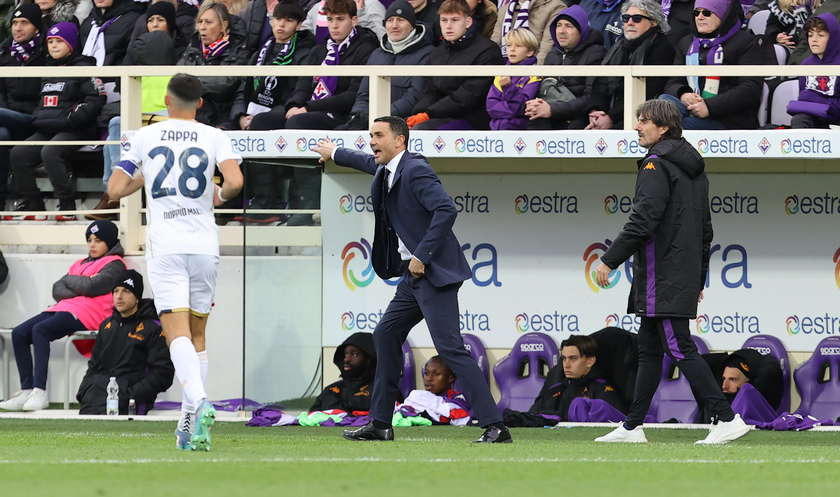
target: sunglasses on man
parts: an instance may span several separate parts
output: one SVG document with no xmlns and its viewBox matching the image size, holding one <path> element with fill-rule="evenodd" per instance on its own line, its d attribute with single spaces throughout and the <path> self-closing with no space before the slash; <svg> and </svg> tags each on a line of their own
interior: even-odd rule
<svg viewBox="0 0 840 497">
<path fill-rule="evenodd" d="M 626 23 L 630 20 L 632 19 L 634 23 L 638 24 L 639 23 L 644 19 L 649 20 L 650 22 L 651 18 L 650 17 L 639 14 L 630 15 L 628 14 L 622 14 L 621 17 L 622 22 Z"/>
<path fill-rule="evenodd" d="M 696 9 L 692 11 L 694 17 L 698 17 L 701 13 L 704 17 L 710 17 L 712 14 L 711 10 L 705 9 Z"/>
</svg>

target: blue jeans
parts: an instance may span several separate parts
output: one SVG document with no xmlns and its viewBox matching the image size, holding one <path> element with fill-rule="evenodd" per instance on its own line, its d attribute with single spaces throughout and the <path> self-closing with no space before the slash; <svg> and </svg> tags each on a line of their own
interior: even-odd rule
<svg viewBox="0 0 840 497">
<path fill-rule="evenodd" d="M 32 116 L 5 108 L 0 108 L 0 141 L 19 140 L 23 140 L 29 137 L 34 131 L 32 124 Z M 9 196 L 8 185 L 9 163 L 9 155 L 11 147 L 3 146 L 0 149 L 0 199 L 4 199 Z"/>
<path fill-rule="evenodd" d="M 19 373 L 22 390 L 35 388 L 46 389 L 48 365 L 50 354 L 50 342 L 61 338 L 77 331 L 85 330 L 85 326 L 70 312 L 44 312 L 28 320 L 14 328 L 12 332 L 12 340 L 15 358 Z M 34 351 L 34 369 L 33 366 L 33 358 L 30 352 L 30 345 Z"/>
<path fill-rule="evenodd" d="M 688 130 L 726 130 L 728 128 L 718 121 L 711 119 L 692 116 L 685 105 L 678 98 L 668 94 L 663 94 L 658 97 L 660 100 L 664 100 L 672 102 L 676 104 L 682 117 L 682 128 Z"/>
<path fill-rule="evenodd" d="M 103 182 L 106 193 L 109 180 L 113 170 L 118 164 L 120 160 L 120 145 L 105 145 L 103 148 L 104 163 L 103 172 Z M 121 124 L 121 117 L 117 116 L 112 118 L 108 124 L 108 141 L 117 140 L 121 140 L 121 134 L 120 130 Z"/>
</svg>

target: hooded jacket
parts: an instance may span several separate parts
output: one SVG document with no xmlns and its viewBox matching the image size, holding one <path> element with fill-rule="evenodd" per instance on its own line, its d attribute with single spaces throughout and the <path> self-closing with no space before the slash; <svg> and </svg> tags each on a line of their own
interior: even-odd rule
<svg viewBox="0 0 840 497">
<path fill-rule="evenodd" d="M 600 65 L 606 53 L 600 31 L 589 29 L 589 22 L 585 12 L 581 7 L 576 5 L 568 8 L 561 12 L 552 22 L 550 26 L 551 35 L 554 42 L 554 48 L 545 59 L 545 66 L 558 65 Z M 551 105 L 551 121 L 569 121 L 586 116 L 589 109 L 597 107 L 604 108 L 608 107 L 607 84 L 607 78 L 583 77 L 564 77 L 558 78 L 577 98 L 568 102 L 555 103 Z M 568 16 L 573 18 L 580 27 L 580 39 L 577 45 L 571 50 L 567 52 L 561 47 L 556 37 L 556 28 L 561 16 Z"/>
<path fill-rule="evenodd" d="M 796 47 L 792 52 L 788 60 L 787 65 L 800 65 L 804 60 L 812 55 L 807 40 L 807 34 L 801 37 Z M 824 1 L 818 8 L 813 11 L 812 16 L 817 16 L 828 13 L 840 18 L 840 2 L 833 1 Z"/>
<path fill-rule="evenodd" d="M 536 76 L 518 76 L 510 78 L 510 83 L 503 88 L 500 84 L 500 77 L 495 77 L 487 97 L 487 111 L 491 118 L 490 125 L 491 130 L 526 130 L 529 119 L 524 115 L 525 102 L 534 99 L 540 86 L 541 78 Z M 520 62 L 519 66 L 533 65 L 537 64 L 537 58 L 532 56 Z"/>
<path fill-rule="evenodd" d="M 536 55 L 538 64 L 543 64 L 547 55 L 554 47 L 553 38 L 549 29 L 550 23 L 560 12 L 566 8 L 567 4 L 560 0 L 530 0 L 528 12 L 528 28 L 537 38 L 539 42 L 539 49 Z M 501 47 L 503 43 L 502 34 L 505 16 L 511 1 L 519 1 L 517 0 L 502 1 L 498 11 L 498 16 L 490 39 Z"/>
<path fill-rule="evenodd" d="M 0 108 L 5 108 L 25 114 L 33 114 L 40 101 L 40 95 L 41 87 L 39 78 L 0 78 Z M 10 47 L 13 40 L 11 36 L 0 44 L 0 67 L 32 67 L 45 66 L 47 61 L 46 38 L 46 31 L 42 31 L 34 51 L 30 57 L 23 63 L 18 62 L 10 52 Z"/>
<path fill-rule="evenodd" d="M 317 85 L 313 77 L 300 77 L 297 82 L 292 96 L 286 105 L 287 109 L 295 107 L 304 107 L 310 112 L 328 112 L 344 116 L 349 116 L 363 77 L 338 77 L 335 92 L 332 96 L 318 100 L 312 100 L 312 95 Z M 357 33 L 355 37 L 339 60 L 340 65 L 363 65 L 367 63 L 369 57 L 378 45 L 376 35 L 368 29 L 357 26 Z M 328 37 L 324 42 L 315 46 L 310 53 L 306 60 L 305 65 L 321 65 L 327 54 Z"/>
<path fill-rule="evenodd" d="M 486 108 L 486 96 L 493 82 L 493 77 L 471 77 L 465 76 L 443 77 L 426 77 L 425 87 L 414 107 L 412 114 L 427 113 L 431 119 L 443 118 L 458 119 L 466 119 L 475 130 L 488 130 L 490 118 Z M 429 59 L 430 65 L 503 65 L 504 61 L 498 46 L 483 35 L 477 32 L 478 26 L 475 22 L 468 30 L 465 36 L 454 42 L 444 41 L 432 50 Z"/>
<path fill-rule="evenodd" d="M 198 109 L 196 118 L 199 122 L 213 126 L 221 124 L 229 119 L 232 106 L 241 81 L 241 76 L 213 76 L 213 77 L 199 77 L 204 86 L 202 97 L 204 101 L 202 107 Z M 199 34 L 194 32 L 190 43 L 177 64 L 185 66 L 196 66 L 211 65 L 215 66 L 238 65 L 247 65 L 248 55 L 245 40 L 244 24 L 238 16 L 230 16 L 229 46 L 223 53 L 205 60 L 202 50 Z"/>
<path fill-rule="evenodd" d="M 234 122 L 238 121 L 240 117 L 247 114 L 248 104 L 257 97 L 253 77 L 247 76 L 242 78 L 231 112 L 231 116 Z M 300 30 L 296 34 L 298 36 L 290 65 L 302 65 L 308 57 L 315 45 L 314 35 L 310 31 Z M 284 105 L 291 96 L 300 77 L 281 77 L 276 79 L 277 86 L 272 93 L 278 95 L 275 99 L 275 107 Z M 282 47 L 273 41 L 263 61 L 263 65 L 270 64 L 277 56 Z M 250 58 L 249 65 L 256 65 L 261 48 Z"/>
<path fill-rule="evenodd" d="M 104 41 L 106 53 L 102 66 L 109 66 L 121 65 L 126 54 L 134 25 L 140 15 L 140 5 L 131 0 L 114 0 L 112 6 L 107 8 L 103 14 L 102 9 L 94 7 L 87 19 L 81 23 L 77 50 L 80 54 L 83 51 L 92 28 L 92 23 L 94 19 L 100 27 L 106 22 L 119 16 L 104 32 Z"/>
<path fill-rule="evenodd" d="M 327 386 L 317 399 L 308 412 L 337 409 L 351 413 L 355 411 L 369 412 L 371 395 L 376 367 L 376 355 L 372 333 L 357 332 L 350 336 L 336 349 L 333 362 L 342 372 L 342 379 Z M 370 361 L 366 370 L 359 378 L 344 378 L 344 349 L 349 345 L 354 345 L 369 355 Z"/>
<path fill-rule="evenodd" d="M 666 139 L 655 144 L 644 158 L 639 161 L 633 208 L 628 221 L 600 260 L 613 270 L 634 255 L 634 274 L 627 312 L 647 317 L 695 318 L 699 294 L 705 284 L 713 235 L 708 196 L 709 188 L 703 157 L 682 137 L 678 140 Z"/>
<path fill-rule="evenodd" d="M 704 99 L 709 111 L 709 119 L 718 121 L 728 129 L 758 129 L 758 120 L 757 115 L 760 104 L 763 81 L 761 77 L 745 77 L 724 77 L 720 79 L 718 92 L 716 96 Z M 766 52 L 761 46 L 759 38 L 746 31 L 740 30 L 721 45 L 723 49 L 723 65 L 763 65 L 767 63 Z M 685 65 L 687 53 L 695 37 L 711 38 L 727 33 L 732 26 L 741 22 L 739 14 L 742 10 L 739 3 L 733 1 L 717 30 L 711 34 L 700 35 L 694 23 L 690 26 L 692 34 L 682 39 L 677 47 L 674 65 Z M 688 84 L 687 77 L 670 77 L 664 92 L 678 98 L 685 93 L 694 92 Z M 706 65 L 708 49 L 701 47 L 699 53 L 700 66 Z M 698 77 L 698 88 L 704 88 L 706 77 Z"/>
<path fill-rule="evenodd" d="M 33 125 L 37 130 L 47 134 L 54 134 L 71 129 L 76 130 L 93 127 L 106 101 L 105 89 L 101 80 L 95 77 L 77 78 L 56 76 L 40 79 L 41 88 L 38 105 L 33 114 Z M 69 56 L 59 60 L 48 59 L 47 66 L 95 66 L 95 59 L 73 52 Z"/>
<path fill-rule="evenodd" d="M 756 389 L 774 410 L 780 409 L 784 387 L 784 378 L 781 365 L 772 355 L 763 355 L 754 349 L 741 349 L 730 354 L 720 353 L 702 354 L 703 358 L 709 365 L 718 385 L 722 388 L 722 378 L 726 366 L 737 360 L 741 365 L 742 370 L 748 379 L 748 383 Z M 701 420 L 707 420 L 713 418 L 714 414 L 707 409 L 702 398 L 695 397 L 703 413 Z M 731 405 L 738 393 L 724 393 L 727 403 Z"/>
<path fill-rule="evenodd" d="M 106 414 L 107 386 L 112 376 L 117 378 L 120 391 L 119 400 L 119 414 L 127 414 L 129 400 L 134 398 L 140 415 L 152 409 L 158 394 L 167 390 L 172 384 L 175 372 L 153 301 L 149 298 L 139 301 L 138 311 L 124 319 L 115 308 L 113 314 L 102 322 L 88 364 L 88 368 L 77 394 L 77 399 L 80 403 L 80 414 Z"/>
<path fill-rule="evenodd" d="M 638 38 L 634 40 L 629 40 L 623 36 L 618 39 L 609 50 L 602 63 L 604 65 L 672 65 L 675 55 L 674 48 L 668 41 L 659 26 L 653 26 Z M 614 124 L 613 129 L 623 129 L 624 97 L 624 78 L 608 78 L 608 98 L 612 100 L 608 108 L 602 108 L 598 109 L 606 112 Z M 668 77 L 648 77 L 646 81 L 646 100 L 654 99 L 663 93 Z"/>
<path fill-rule="evenodd" d="M 429 39 L 426 26 L 417 22 L 414 36 L 409 45 L 398 54 L 394 52 L 387 34 L 380 39 L 380 47 L 375 50 L 367 61 L 367 65 L 402 65 L 413 66 L 428 65 L 430 55 L 434 47 Z M 425 80 L 422 76 L 410 77 L 391 77 L 391 115 L 399 116 L 405 118 L 412 115 L 412 111 L 425 85 Z M 364 77 L 356 96 L 356 100 L 350 114 L 368 113 L 369 97 L 369 78 Z"/>
<path fill-rule="evenodd" d="M 840 88 L 837 87 L 839 77 L 833 76 L 805 76 L 799 78 L 800 92 L 797 99 L 790 102 L 787 108 L 788 114 L 806 113 L 835 124 L 840 118 Z M 834 66 L 840 64 L 840 24 L 834 14 L 826 13 L 816 16 L 826 22 L 829 36 L 824 54 L 822 58 L 812 55 L 803 61 L 801 65 L 819 65 Z"/>
</svg>

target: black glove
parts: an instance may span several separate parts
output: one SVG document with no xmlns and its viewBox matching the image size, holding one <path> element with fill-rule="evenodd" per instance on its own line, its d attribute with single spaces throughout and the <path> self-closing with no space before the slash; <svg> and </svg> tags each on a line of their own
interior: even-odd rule
<svg viewBox="0 0 840 497">
<path fill-rule="evenodd" d="M 368 130 L 368 125 L 369 117 L 367 113 L 357 113 L 353 114 L 347 124 L 349 130 L 359 131 Z"/>
</svg>

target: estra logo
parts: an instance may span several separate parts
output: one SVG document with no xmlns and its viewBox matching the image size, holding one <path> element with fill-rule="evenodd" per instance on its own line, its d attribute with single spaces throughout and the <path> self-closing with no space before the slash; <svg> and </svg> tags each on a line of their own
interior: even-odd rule
<svg viewBox="0 0 840 497">
<path fill-rule="evenodd" d="M 728 138 L 719 140 L 713 139 L 702 139 L 698 141 L 697 150 L 702 154 L 732 154 L 736 153 L 741 154 L 749 154 L 749 148 L 746 140 L 740 139 L 734 139 L 730 137 Z"/>
<path fill-rule="evenodd" d="M 575 332 L 579 331 L 579 319 L 577 315 L 573 314 L 562 314 L 556 310 L 548 314 L 530 313 L 521 313 L 516 315 L 515 320 L 515 326 L 518 333 L 537 332 Z"/>
<path fill-rule="evenodd" d="M 557 191 L 552 194 L 544 195 L 532 195 L 524 194 L 516 196 L 514 200 L 514 206 L 515 210 L 518 215 L 527 214 L 556 214 L 563 213 L 574 214 L 579 213 L 578 208 L 578 198 L 574 195 L 560 195 Z"/>
<path fill-rule="evenodd" d="M 758 316 L 743 315 L 736 311 L 733 315 L 710 315 L 706 314 L 697 316 L 696 321 L 696 330 L 698 334 L 714 333 L 739 334 L 749 333 L 750 334 L 756 334 L 760 333 L 760 324 Z"/>
<path fill-rule="evenodd" d="M 631 197 L 625 196 L 619 196 L 612 194 L 605 197 L 604 203 L 605 214 L 610 215 L 615 214 L 620 211 L 625 214 L 629 213 L 631 210 L 633 205 Z"/>
<path fill-rule="evenodd" d="M 354 212 L 358 213 L 365 212 L 374 213 L 371 196 L 370 195 L 366 196 L 359 195 L 354 197 L 350 194 L 344 194 L 339 199 L 339 206 L 341 214 L 348 214 Z"/>
<path fill-rule="evenodd" d="M 500 139 L 494 139 L 486 137 L 477 139 L 467 138 L 457 138 L 455 142 L 455 148 L 456 154 L 467 153 L 484 153 L 505 154 L 504 141 Z"/>
<path fill-rule="evenodd" d="M 538 155 L 585 155 L 586 153 L 585 142 L 581 140 L 572 140 L 568 138 L 564 140 L 540 140 L 536 142 L 536 151 Z"/>
<path fill-rule="evenodd" d="M 793 215 L 798 213 L 805 214 L 840 214 L 840 197 L 834 196 L 826 192 L 825 195 L 816 197 L 808 196 L 802 196 L 792 195 L 785 198 L 785 211 L 787 215 Z"/>
<path fill-rule="evenodd" d="M 646 151 L 646 149 L 640 146 L 637 140 L 627 140 L 623 139 L 618 141 L 617 146 L 617 150 L 619 155 L 628 155 L 626 154 L 635 155 L 644 154 Z"/>
<path fill-rule="evenodd" d="M 357 287 L 366 287 L 372 282 L 375 276 L 372 266 L 372 249 L 370 244 L 366 239 L 362 238 L 359 242 L 350 242 L 342 249 L 341 258 L 344 261 L 342 270 L 344 282 L 349 289 L 354 292 Z M 367 263 L 360 263 L 361 261 L 352 262 L 359 256 Z M 363 268 L 360 272 L 358 268 Z"/>
<path fill-rule="evenodd" d="M 341 314 L 340 321 L 341 326 L 344 331 L 373 331 L 381 320 L 384 314 L 383 309 L 379 309 L 373 312 L 358 312 L 348 311 Z M 464 310 L 459 316 L 460 329 L 462 332 L 475 331 L 491 331 L 489 315 L 482 313 L 477 313 Z"/>
<path fill-rule="evenodd" d="M 324 137 L 307 139 L 303 137 L 301 137 L 296 140 L 296 147 L 298 152 L 301 153 L 311 150 L 315 147 L 320 139 L 327 139 L 333 142 L 336 146 L 341 147 L 345 147 L 344 139 L 339 137 L 334 137 L 326 136 Z"/>
<path fill-rule="evenodd" d="M 782 154 L 786 155 L 791 154 L 831 154 L 831 141 L 813 138 L 801 140 L 797 139 L 783 139 L 780 144 Z"/>
<path fill-rule="evenodd" d="M 638 333 L 641 323 L 641 317 L 634 315 L 622 314 L 615 313 L 607 316 L 605 320 L 605 327 L 617 327 L 629 331 Z"/>
<path fill-rule="evenodd" d="M 840 317 L 830 315 L 827 313 L 822 316 L 804 316 L 800 318 L 798 315 L 793 315 L 786 318 L 786 328 L 789 335 L 795 335 L 801 333 L 805 334 L 830 335 L 840 334 Z"/>
<path fill-rule="evenodd" d="M 607 238 L 603 243 L 597 242 L 592 244 L 587 247 L 583 255 L 583 259 L 585 262 L 584 272 L 586 281 L 591 290 L 597 293 L 602 289 L 597 285 L 597 278 L 595 269 L 599 260 L 601 255 L 606 252 L 613 241 Z M 621 278 L 621 273 L 619 269 L 614 269 L 609 276 L 609 285 L 603 289 L 608 290 L 617 285 Z"/>
</svg>

